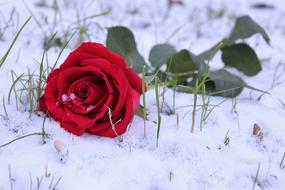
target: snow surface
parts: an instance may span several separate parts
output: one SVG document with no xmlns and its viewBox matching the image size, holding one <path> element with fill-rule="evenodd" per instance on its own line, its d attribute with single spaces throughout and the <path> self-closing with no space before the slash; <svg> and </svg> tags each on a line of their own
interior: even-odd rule
<svg viewBox="0 0 285 190">
<path fill-rule="evenodd" d="M 285 45 L 284 41 L 285 29 L 285 5 L 283 0 L 262 1 L 275 6 L 275 9 L 252 9 L 251 5 L 261 1 L 253 0 L 207 0 L 196 1 L 185 0 L 185 6 L 174 6 L 167 15 L 167 5 L 165 0 L 144 0 L 136 1 L 131 0 L 59 1 L 61 22 L 55 24 L 60 36 L 64 30 L 72 30 L 72 22 L 76 27 L 77 13 L 82 18 L 111 9 L 110 14 L 92 19 L 89 26 L 90 41 L 105 42 L 106 26 L 123 25 L 130 27 L 135 34 L 139 50 L 147 59 L 150 48 L 157 43 L 161 43 L 167 40 L 178 49 L 186 48 L 195 53 L 205 50 L 228 34 L 232 27 L 236 16 L 248 14 L 265 28 L 271 38 L 271 46 L 267 46 L 260 36 L 255 36 L 248 40 L 256 49 L 259 56 L 263 61 L 263 71 L 255 77 L 246 77 L 232 69 L 231 71 L 240 75 L 251 85 L 260 89 L 269 90 L 270 94 L 264 96 L 257 102 L 260 93 L 245 90 L 236 100 L 236 112 L 233 111 L 233 100 L 216 97 L 211 97 L 211 104 L 215 105 L 221 103 L 211 114 L 207 120 L 202 132 L 199 131 L 200 112 L 198 112 L 195 133 L 190 133 L 192 114 L 193 94 L 176 93 L 176 111 L 179 117 L 179 126 L 177 126 L 177 116 L 162 114 L 162 123 L 158 147 L 156 147 L 156 117 L 155 94 L 153 90 L 146 93 L 147 104 L 150 114 L 147 123 L 147 137 L 143 138 L 143 119 L 135 117 L 130 129 L 124 136 L 124 141 L 87 135 L 79 137 L 68 134 L 54 121 L 47 120 L 45 124 L 46 133 L 50 134 L 46 144 L 42 144 L 41 136 L 33 136 L 20 140 L 0 149 L 0 189 L 11 189 L 10 180 L 14 190 L 22 189 L 50 189 L 60 177 L 62 177 L 55 189 L 71 190 L 76 189 L 92 190 L 117 189 L 132 190 L 139 189 L 162 190 L 168 189 L 191 190 L 229 190 L 252 189 L 259 164 L 260 168 L 255 189 L 285 190 L 285 169 L 280 169 L 280 163 L 285 150 L 285 109 L 279 101 L 285 102 L 285 84 L 280 82 L 285 81 Z M 43 49 L 43 30 L 48 33 L 51 31 L 54 14 L 51 8 L 40 8 L 35 6 L 36 0 L 23 1 L 19 0 L 0 0 L 0 28 L 2 29 L 14 6 L 16 12 L 13 24 L 8 27 L 0 44 L 0 56 L 4 54 L 19 27 L 30 14 L 27 7 L 31 10 L 38 20 L 43 21 L 45 14 L 49 23 L 40 27 L 32 20 L 24 30 L 4 65 L 0 69 L 0 97 L 7 97 L 12 82 L 10 74 L 11 68 L 18 74 L 29 71 L 38 71 Z M 6 105 L 9 118 L 5 117 L 2 100 L 0 104 L 0 145 L 22 135 L 41 131 L 43 116 L 32 115 L 29 119 L 29 113 L 21 106 L 17 112 L 14 96 L 10 105 Z M 264 140 L 260 143 L 252 133 L 254 122 L 260 126 L 264 135 Z M 48 61 L 53 64 L 58 54 L 58 49 L 54 48 L 48 52 Z M 211 64 L 211 69 L 217 69 L 223 66 L 218 55 Z M 166 90 L 165 102 L 172 108 L 172 90 Z M 76 40 L 72 40 L 70 48 L 65 50 L 60 60 L 60 63 L 76 45 Z M 226 134 L 230 140 L 228 145 L 224 144 Z M 52 5 L 53 1 L 47 1 L 48 5 Z M 36 181 L 41 181 L 39 188 Z M 270 89 L 279 82 L 280 84 Z"/>
</svg>

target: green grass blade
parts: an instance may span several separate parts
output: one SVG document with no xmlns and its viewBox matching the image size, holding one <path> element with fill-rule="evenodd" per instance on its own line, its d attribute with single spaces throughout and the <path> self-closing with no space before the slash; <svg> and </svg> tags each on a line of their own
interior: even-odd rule
<svg viewBox="0 0 285 190">
<path fill-rule="evenodd" d="M 32 17 L 30 16 L 24 23 L 21 27 L 19 31 L 17 33 L 8 49 L 2 58 L 1 57 L 0 63 L 0 67 L 3 65 L 7 58 L 14 45 L 18 38 L 20 34 L 27 24 L 31 19 Z"/>
<path fill-rule="evenodd" d="M 158 127 L 157 130 L 157 134 L 156 145 L 158 148 L 158 143 L 160 131 L 161 120 L 160 111 L 160 104 L 159 99 L 158 84 L 158 80 L 159 79 L 155 78 L 155 92 L 156 98 L 157 114 L 158 119 L 157 123 Z"/>
</svg>

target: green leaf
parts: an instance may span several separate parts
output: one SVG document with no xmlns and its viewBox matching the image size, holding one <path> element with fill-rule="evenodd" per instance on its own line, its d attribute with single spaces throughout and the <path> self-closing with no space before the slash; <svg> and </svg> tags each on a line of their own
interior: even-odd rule
<svg viewBox="0 0 285 190">
<path fill-rule="evenodd" d="M 192 73 L 197 70 L 197 65 L 194 60 L 191 53 L 187 50 L 184 49 L 176 53 L 172 56 L 169 59 L 167 63 L 167 71 L 172 73 L 175 74 L 181 74 L 187 76 L 187 75 Z"/>
<path fill-rule="evenodd" d="M 207 81 L 206 87 L 209 94 L 210 95 L 215 95 L 225 97 L 235 97 L 239 95 L 242 91 L 246 84 L 241 78 L 228 72 L 228 71 L 222 69 L 212 72 L 209 73 L 209 77 Z"/>
<path fill-rule="evenodd" d="M 157 68 L 156 69 L 160 68 L 163 64 L 167 63 L 167 62 L 171 55 L 172 55 L 177 52 L 176 51 L 175 49 L 172 45 L 165 43 L 164 44 L 160 44 L 153 46 L 150 52 L 149 59 L 149 60 L 153 67 Z"/>
<path fill-rule="evenodd" d="M 126 59 L 128 65 L 134 69 L 137 73 L 141 73 L 144 65 L 146 65 L 144 58 L 140 55 L 137 49 L 135 39 L 133 34 L 128 28 L 121 26 L 115 26 L 117 27 L 112 27 L 108 28 L 108 31 L 106 43 L 107 48 L 117 53 L 122 56 Z"/>
<path fill-rule="evenodd" d="M 218 51 L 219 50 L 224 46 L 225 42 L 225 40 L 221 40 L 221 41 L 215 44 L 210 48 L 207 50 L 203 52 L 198 55 L 197 54 L 197 58 L 204 61 L 209 60 L 211 60 Z"/>
<path fill-rule="evenodd" d="M 242 43 L 238 44 L 236 44 L 222 48 L 222 59 L 226 66 L 234 67 L 248 76 L 253 76 L 259 73 L 262 69 L 261 64 L 256 54 L 252 48 L 246 44 Z"/>
<path fill-rule="evenodd" d="M 238 18 L 237 19 L 235 25 L 228 39 L 228 41 L 229 45 L 235 43 L 236 40 L 241 39 L 245 39 L 250 37 L 254 35 L 259 33 L 269 45 L 270 41 L 270 39 L 268 35 L 263 28 L 254 21 L 251 17 L 247 16 L 242 16 Z"/>
<path fill-rule="evenodd" d="M 258 33 L 261 34 L 265 41 L 269 44 L 270 40 L 269 37 L 263 28 L 260 26 L 248 16 L 243 16 L 238 18 L 237 19 L 235 25 L 228 38 L 222 40 L 207 50 L 201 53 L 197 56 L 197 59 L 201 62 L 209 60 L 213 57 L 218 50 L 222 49 L 226 46 L 230 46 L 234 44 L 235 44 L 236 40 L 241 39 L 245 39 L 250 37 Z M 204 64 L 200 64 L 201 67 Z M 199 71 L 204 69 L 199 69 Z"/>
<path fill-rule="evenodd" d="M 213 46 L 207 50 L 203 52 L 196 56 L 195 56 L 196 58 L 194 59 L 196 63 L 199 63 L 198 67 L 199 69 L 199 74 L 202 75 L 203 75 L 208 72 L 209 68 L 209 64 L 212 59 L 219 50 L 224 46 L 225 42 L 225 40 L 223 40 L 217 43 Z"/>
</svg>

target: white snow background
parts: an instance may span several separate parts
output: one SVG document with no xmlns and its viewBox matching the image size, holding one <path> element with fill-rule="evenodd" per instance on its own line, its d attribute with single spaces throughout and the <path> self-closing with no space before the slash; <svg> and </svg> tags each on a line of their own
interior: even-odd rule
<svg viewBox="0 0 285 190">
<path fill-rule="evenodd" d="M 198 118 L 194 134 L 190 133 L 191 129 L 193 94 L 176 93 L 176 111 L 179 117 L 179 128 L 176 122 L 176 115 L 163 115 L 158 148 L 156 145 L 156 108 L 155 94 L 153 90 L 146 93 L 147 104 L 150 114 L 147 123 L 147 137 L 143 138 L 143 119 L 135 117 L 130 129 L 124 136 L 124 142 L 113 139 L 98 137 L 86 134 L 80 137 L 74 136 L 61 129 L 55 121 L 46 121 L 45 128 L 49 136 L 46 144 L 42 144 L 40 136 L 33 136 L 22 139 L 0 149 L 0 189 L 24 190 L 29 189 L 52 189 L 60 178 L 55 189 L 72 190 L 103 190 L 108 189 L 121 190 L 171 190 L 233 190 L 248 189 L 285 190 L 285 169 L 280 169 L 280 163 L 285 150 L 285 108 L 279 101 L 285 102 L 285 74 L 285 4 L 283 0 L 262 1 L 276 7 L 272 9 L 255 9 L 250 6 L 261 1 L 254 0 L 185 0 L 185 6 L 173 6 L 167 15 L 167 0 L 96 0 L 58 0 L 62 22 L 55 24 L 59 34 L 74 22 L 76 26 L 77 16 L 83 18 L 109 10 L 109 14 L 89 20 L 89 28 L 90 40 L 105 43 L 106 27 L 118 25 L 128 26 L 134 32 L 139 50 L 147 60 L 149 51 L 152 46 L 167 40 L 178 49 L 186 48 L 195 53 L 199 53 L 228 35 L 237 16 L 248 14 L 267 31 L 271 38 L 271 46 L 267 46 L 258 34 L 247 41 L 253 45 L 262 61 L 263 71 L 256 76 L 247 77 L 233 69 L 230 70 L 239 75 L 249 84 L 257 88 L 269 91 L 270 95 L 264 95 L 259 102 L 257 99 L 262 93 L 245 90 L 235 99 L 237 113 L 233 112 L 233 102 L 230 98 L 214 109 L 205 124 L 202 132 L 200 132 Z M 42 21 L 45 15 L 49 24 L 44 24 L 41 29 L 34 19 L 30 21 L 17 41 L 5 64 L 0 69 L 0 98 L 7 97 L 12 81 L 10 73 L 12 69 L 18 74 L 29 71 L 38 71 L 43 49 L 43 30 L 48 31 L 52 27 L 54 11 L 50 8 L 34 6 L 39 0 L 0 0 L 0 28 L 4 27 L 4 21 L 8 20 L 13 7 L 16 11 L 15 22 L 7 28 L 0 45 L 0 56 L 4 54 L 20 26 L 30 15 L 29 8 L 36 18 Z M 43 116 L 32 115 L 29 119 L 29 113 L 22 110 L 17 111 L 15 100 L 12 96 L 11 104 L 6 106 L 9 118 L 4 118 L 3 102 L 0 103 L 0 145 L 25 134 L 41 131 Z M 264 140 L 260 143 L 252 133 L 254 122 L 260 126 L 264 134 Z M 57 57 L 59 48 L 51 48 L 48 53 L 49 62 L 53 63 Z M 219 69 L 223 65 L 218 54 L 210 64 L 211 69 Z M 61 63 L 77 44 L 75 39 L 59 59 Z M 63 143 L 63 153 L 58 153 L 54 147 L 55 140 Z M 168 90 L 165 97 L 168 104 L 172 107 L 172 90 Z M 211 97 L 211 104 L 216 105 L 225 100 L 220 97 Z M 260 168 L 256 186 L 254 183 L 259 163 Z M 227 133 L 230 140 L 228 145 L 223 144 Z M 54 1 L 46 1 L 50 7 Z M 196 118 L 200 117 L 199 111 Z M 277 83 L 281 83 L 272 89 Z"/>
</svg>

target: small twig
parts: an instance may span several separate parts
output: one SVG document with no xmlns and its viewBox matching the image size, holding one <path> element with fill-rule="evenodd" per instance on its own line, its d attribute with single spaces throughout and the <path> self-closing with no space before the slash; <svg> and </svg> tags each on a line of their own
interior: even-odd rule
<svg viewBox="0 0 285 190">
<path fill-rule="evenodd" d="M 260 164 L 259 162 L 257 172 L 255 177 L 254 180 L 252 190 L 254 190 L 257 183 L 260 169 Z"/>
<path fill-rule="evenodd" d="M 29 172 L 30 186 L 30 190 L 32 190 L 33 184 L 32 176 L 31 172 Z"/>
<path fill-rule="evenodd" d="M 9 163 L 8 168 L 9 176 L 10 188 L 12 190 L 13 190 L 13 181 L 11 171 L 11 167 Z"/>
<path fill-rule="evenodd" d="M 58 185 L 62 178 L 62 177 L 61 175 L 53 187 L 52 190 L 55 190 L 57 185 Z"/>
<path fill-rule="evenodd" d="M 46 178 L 50 177 L 51 174 L 48 172 L 48 166 L 46 164 L 45 169 L 45 176 Z"/>
<path fill-rule="evenodd" d="M 35 178 L 37 179 L 37 190 L 40 190 L 41 182 L 42 184 L 43 177 L 39 178 L 40 177 Z"/>
<path fill-rule="evenodd" d="M 225 146 L 229 145 L 230 142 L 230 138 L 228 137 L 229 131 L 230 130 L 228 130 L 224 139 L 224 144 Z"/>
<path fill-rule="evenodd" d="M 280 168 L 283 170 L 285 168 L 285 164 L 284 166 L 283 164 L 285 160 L 285 153 L 284 153 L 280 163 Z"/>
<path fill-rule="evenodd" d="M 176 123 L 178 129 L 179 127 L 179 113 L 177 111 L 176 118 Z"/>
<path fill-rule="evenodd" d="M 51 190 L 53 184 L 54 178 L 53 176 L 52 178 L 48 189 Z"/>
</svg>

